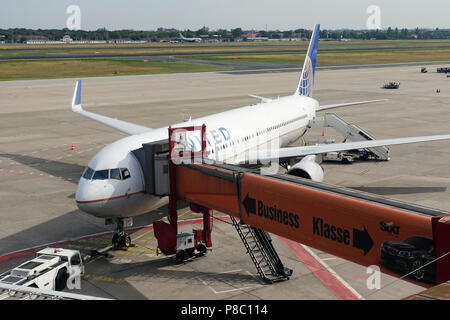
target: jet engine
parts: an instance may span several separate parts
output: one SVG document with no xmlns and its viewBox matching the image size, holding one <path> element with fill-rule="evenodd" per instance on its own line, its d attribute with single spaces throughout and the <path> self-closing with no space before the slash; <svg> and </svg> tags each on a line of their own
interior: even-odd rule
<svg viewBox="0 0 450 320">
<path fill-rule="evenodd" d="M 310 155 L 305 157 L 299 162 L 292 166 L 288 168 L 287 174 L 295 176 L 312 180 L 318 182 L 322 182 L 324 177 L 324 173 L 323 169 L 316 161 L 316 155 Z"/>
</svg>

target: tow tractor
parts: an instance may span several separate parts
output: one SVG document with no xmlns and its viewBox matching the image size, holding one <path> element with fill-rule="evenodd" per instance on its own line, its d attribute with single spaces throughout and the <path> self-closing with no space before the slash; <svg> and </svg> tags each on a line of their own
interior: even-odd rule
<svg viewBox="0 0 450 320">
<path fill-rule="evenodd" d="M 323 154 L 322 160 L 324 161 L 337 162 L 341 162 L 344 164 L 349 164 L 353 162 L 354 162 L 354 160 L 353 155 L 347 153 L 341 152 L 330 152 Z"/>
<path fill-rule="evenodd" d="M 344 152 L 330 152 L 322 154 L 322 161 L 329 162 L 340 162 L 344 164 L 350 164 L 357 160 L 363 161 L 368 160 L 378 160 L 377 156 L 369 149 L 357 149 L 353 150 L 349 150 Z M 328 139 L 323 143 L 328 144 L 335 143 L 335 139 Z"/>
<path fill-rule="evenodd" d="M 206 246 L 202 243 L 196 243 L 194 236 L 194 233 L 187 232 L 187 233 L 176 234 L 177 241 L 176 248 L 177 253 L 176 254 L 176 259 L 178 262 L 182 262 L 191 258 L 203 256 L 207 250 Z"/>
<path fill-rule="evenodd" d="M 388 89 L 398 89 L 400 85 L 400 83 L 398 82 L 390 82 L 386 84 L 381 88 Z"/>
<path fill-rule="evenodd" d="M 75 276 L 84 274 L 84 269 L 83 260 L 78 250 L 74 250 L 58 248 L 46 248 L 37 252 L 35 258 L 23 263 L 17 267 L 0 275 L 0 284 L 4 284 L 43 289 L 61 291 L 65 288 L 70 275 Z"/>
</svg>

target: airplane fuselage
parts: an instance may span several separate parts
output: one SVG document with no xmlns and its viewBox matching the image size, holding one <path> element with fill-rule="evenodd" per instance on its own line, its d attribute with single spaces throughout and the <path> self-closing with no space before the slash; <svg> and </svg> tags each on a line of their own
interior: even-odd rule
<svg viewBox="0 0 450 320">
<path fill-rule="evenodd" d="M 309 97 L 294 95 L 235 109 L 173 125 L 172 127 L 199 126 L 206 124 L 208 158 L 229 163 L 237 163 L 244 160 L 247 152 L 273 147 L 277 148 L 289 145 L 298 139 L 306 132 L 309 121 L 314 118 L 318 105 L 317 101 Z M 98 217 L 107 218 L 117 218 L 137 216 L 158 208 L 167 203 L 168 199 L 144 194 L 145 186 L 144 176 L 140 165 L 132 151 L 141 148 L 144 143 L 168 139 L 168 126 L 140 134 L 128 136 L 107 146 L 95 155 L 79 182 L 76 194 L 76 203 L 81 210 Z M 200 150 L 200 136 L 193 133 L 187 135 L 187 143 L 193 149 Z"/>
</svg>

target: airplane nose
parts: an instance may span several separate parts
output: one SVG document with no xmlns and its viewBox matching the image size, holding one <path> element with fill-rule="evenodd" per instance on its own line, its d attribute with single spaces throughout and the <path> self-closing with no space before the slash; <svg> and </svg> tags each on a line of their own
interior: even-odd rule
<svg viewBox="0 0 450 320">
<path fill-rule="evenodd" d="M 102 210 L 104 205 L 103 200 L 109 198 L 111 194 L 108 194 L 108 188 L 106 188 L 106 184 L 102 184 L 97 181 L 94 184 L 93 181 L 81 178 L 78 184 L 77 190 L 75 196 L 76 203 L 79 209 L 87 213 L 97 216 L 103 214 Z"/>
<path fill-rule="evenodd" d="M 87 180 L 83 178 L 81 178 L 78 184 L 75 196 L 75 199 L 77 203 L 84 202 L 92 200 L 92 191 Z"/>
</svg>

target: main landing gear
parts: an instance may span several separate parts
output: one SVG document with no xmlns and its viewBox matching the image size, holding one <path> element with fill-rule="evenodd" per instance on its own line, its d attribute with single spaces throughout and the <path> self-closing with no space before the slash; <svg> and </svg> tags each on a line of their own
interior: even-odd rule
<svg viewBox="0 0 450 320">
<path fill-rule="evenodd" d="M 112 244 L 114 248 L 114 249 L 127 248 L 131 246 L 132 246 L 131 239 L 131 238 L 124 230 L 124 220 L 123 218 L 119 218 L 118 220 L 117 218 L 117 227 L 112 238 Z"/>
</svg>

